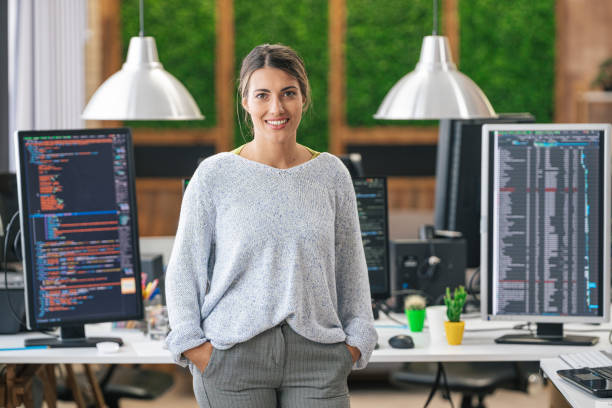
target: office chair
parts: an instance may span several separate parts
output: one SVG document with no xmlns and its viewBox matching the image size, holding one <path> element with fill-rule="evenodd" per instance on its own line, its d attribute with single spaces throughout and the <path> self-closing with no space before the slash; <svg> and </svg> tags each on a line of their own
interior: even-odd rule
<svg viewBox="0 0 612 408">
<path fill-rule="evenodd" d="M 127 398 L 145 400 L 152 400 L 157 398 L 166 392 L 173 384 L 173 375 L 155 370 L 145 369 L 137 365 L 123 365 L 111 364 L 107 368 L 99 370 L 96 374 L 104 400 L 108 408 L 120 408 L 119 402 L 121 398 Z M 57 393 L 59 399 L 67 401 L 73 401 L 72 391 L 64 384 L 58 384 Z M 84 397 L 89 407 L 93 404 L 93 398 L 89 393 L 85 392 Z M 77 383 L 85 383 L 86 379 L 80 373 L 77 377 Z M 84 386 L 81 389 L 87 390 L 89 388 Z"/>
<path fill-rule="evenodd" d="M 530 374 L 537 373 L 540 365 L 536 362 L 519 363 L 513 362 L 455 362 L 443 364 L 448 386 L 448 391 L 462 393 L 461 408 L 485 408 L 484 398 L 492 393 L 498 388 L 502 388 L 526 392 L 529 383 L 528 379 Z M 431 385 L 435 383 L 438 372 L 438 363 L 405 363 L 400 370 L 390 373 L 390 382 L 399 388 L 406 388 L 407 384 L 426 385 Z M 477 397 L 477 406 L 473 405 L 473 398 Z M 439 387 L 444 393 L 444 386 Z"/>
</svg>

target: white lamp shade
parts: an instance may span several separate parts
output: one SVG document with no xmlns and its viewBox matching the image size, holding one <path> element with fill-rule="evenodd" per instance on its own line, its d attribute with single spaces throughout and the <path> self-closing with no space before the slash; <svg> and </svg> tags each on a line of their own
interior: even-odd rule
<svg viewBox="0 0 612 408">
<path fill-rule="evenodd" d="M 470 78 L 458 71 L 452 60 L 447 38 L 443 36 L 426 36 L 423 40 L 419 62 L 414 70 L 400 79 L 386 95 L 374 118 L 398 120 L 405 119 L 463 119 L 497 117 L 496 113 L 485 95 L 481 90 Z"/>
<path fill-rule="evenodd" d="M 111 76 L 99 87 L 90 100 L 82 114 L 83 119 L 92 120 L 193 120 L 204 119 L 194 99 L 180 81 L 165 70 L 159 60 L 155 41 L 153 37 L 131 37 L 126 61 L 121 70 Z"/>
</svg>

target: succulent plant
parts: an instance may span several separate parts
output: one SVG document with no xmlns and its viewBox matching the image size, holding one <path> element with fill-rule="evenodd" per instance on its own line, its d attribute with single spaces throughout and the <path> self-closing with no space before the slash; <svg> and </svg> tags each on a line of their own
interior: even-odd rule
<svg viewBox="0 0 612 408">
<path fill-rule="evenodd" d="M 413 295 L 405 297 L 404 306 L 405 310 L 421 310 L 425 309 L 426 303 L 426 301 L 424 297 L 420 295 Z"/>
<path fill-rule="evenodd" d="M 456 287 L 453 294 L 451 297 L 451 292 L 449 287 L 446 288 L 446 293 L 444 297 L 444 301 L 447 307 L 447 316 L 450 322 L 459 322 L 461 313 L 466 299 L 466 294 L 465 290 L 463 286 L 459 286 L 457 289 Z"/>
</svg>

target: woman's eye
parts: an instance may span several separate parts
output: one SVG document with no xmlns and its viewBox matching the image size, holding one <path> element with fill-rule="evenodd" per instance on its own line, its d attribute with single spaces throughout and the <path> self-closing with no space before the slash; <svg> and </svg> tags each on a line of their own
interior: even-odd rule
<svg viewBox="0 0 612 408">
<path fill-rule="evenodd" d="M 267 94 L 263 93 L 259 93 L 261 94 L 257 94 L 256 93 L 255 98 L 260 99 L 265 99 L 267 96 Z"/>
<path fill-rule="evenodd" d="M 296 92 L 294 91 L 287 91 L 283 94 L 286 95 L 284 96 L 291 97 L 296 95 Z"/>
</svg>

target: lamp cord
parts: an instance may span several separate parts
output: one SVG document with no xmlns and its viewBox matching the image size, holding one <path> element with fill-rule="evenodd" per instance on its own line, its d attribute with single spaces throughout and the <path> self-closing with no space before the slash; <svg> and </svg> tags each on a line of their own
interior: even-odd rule
<svg viewBox="0 0 612 408">
<path fill-rule="evenodd" d="M 438 35 L 438 0 L 433 0 L 433 26 L 432 35 L 434 35 L 434 36 Z"/>
<path fill-rule="evenodd" d="M 144 0 L 139 0 L 139 19 L 140 27 L 139 36 L 142 37 L 144 36 Z"/>
</svg>

